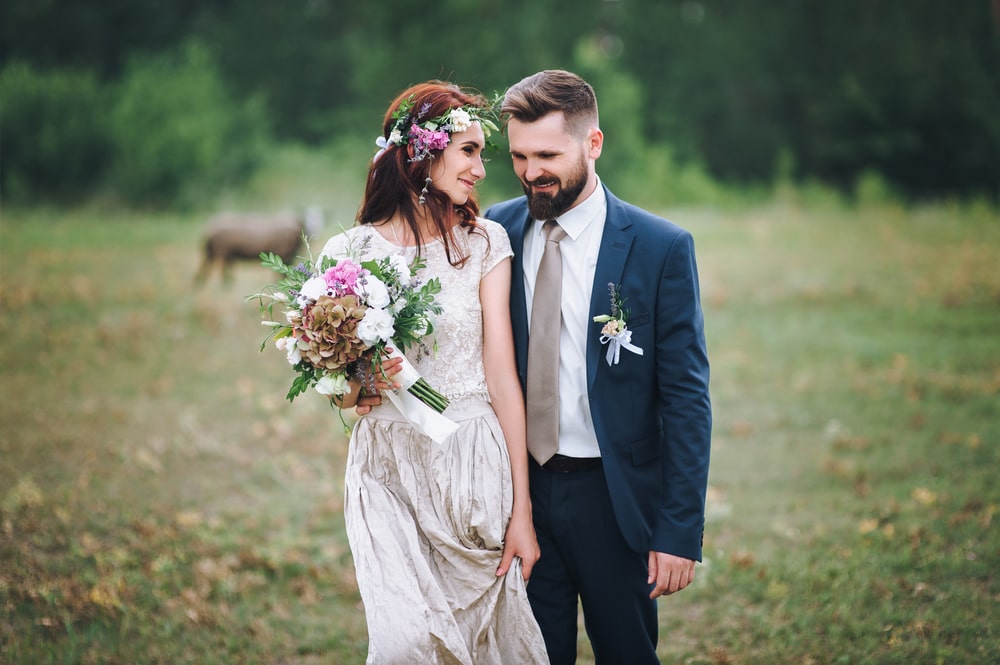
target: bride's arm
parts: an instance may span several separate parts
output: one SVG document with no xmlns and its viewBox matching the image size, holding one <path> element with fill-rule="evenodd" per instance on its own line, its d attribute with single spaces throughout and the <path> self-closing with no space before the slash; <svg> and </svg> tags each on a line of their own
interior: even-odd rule
<svg viewBox="0 0 1000 665">
<path fill-rule="evenodd" d="M 496 413 L 505 438 L 511 464 L 514 495 L 513 510 L 505 538 L 503 558 L 497 572 L 498 576 L 505 574 L 515 555 L 522 559 L 522 574 L 527 580 L 540 553 L 532 521 L 528 479 L 524 400 L 516 370 L 512 329 L 509 310 L 509 298 L 511 274 L 511 259 L 501 261 L 484 276 L 480 283 L 480 297 L 483 315 L 483 358 L 486 382 L 492 406 Z"/>
</svg>

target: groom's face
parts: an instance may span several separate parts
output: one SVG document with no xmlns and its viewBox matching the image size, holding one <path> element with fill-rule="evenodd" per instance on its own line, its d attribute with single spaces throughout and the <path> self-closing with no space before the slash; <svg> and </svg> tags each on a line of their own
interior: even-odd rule
<svg viewBox="0 0 1000 665">
<path fill-rule="evenodd" d="M 532 124 L 510 119 L 507 130 L 514 170 L 527 196 L 530 214 L 536 219 L 551 219 L 559 216 L 585 199 L 596 185 L 594 161 L 600 153 L 602 135 L 598 129 L 591 130 L 585 139 L 573 136 L 567 130 L 563 113 L 558 111 L 548 114 Z"/>
</svg>

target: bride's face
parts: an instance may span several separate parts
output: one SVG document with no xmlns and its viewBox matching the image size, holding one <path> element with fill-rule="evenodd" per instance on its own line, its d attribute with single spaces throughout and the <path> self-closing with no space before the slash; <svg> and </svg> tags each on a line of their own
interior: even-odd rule
<svg viewBox="0 0 1000 665">
<path fill-rule="evenodd" d="M 466 131 L 453 133 L 447 146 L 434 161 L 430 171 L 431 187 L 446 194 L 454 205 L 462 205 L 466 203 L 479 180 L 485 179 L 486 173 L 482 153 L 485 143 L 483 131 L 479 123 L 475 121 Z"/>
</svg>

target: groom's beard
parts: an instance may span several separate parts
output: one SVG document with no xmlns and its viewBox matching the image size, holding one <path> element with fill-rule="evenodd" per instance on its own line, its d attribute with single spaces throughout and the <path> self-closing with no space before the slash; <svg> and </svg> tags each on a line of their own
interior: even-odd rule
<svg viewBox="0 0 1000 665">
<path fill-rule="evenodd" d="M 586 160 L 581 160 L 579 168 L 570 174 L 565 185 L 553 176 L 548 175 L 542 176 L 532 181 L 522 181 L 522 187 L 526 194 L 530 213 L 533 219 L 542 220 L 554 219 L 561 215 L 574 204 L 586 185 L 588 176 Z M 560 185 L 555 195 L 532 192 L 531 185 L 546 184 L 554 181 L 558 181 Z"/>
</svg>

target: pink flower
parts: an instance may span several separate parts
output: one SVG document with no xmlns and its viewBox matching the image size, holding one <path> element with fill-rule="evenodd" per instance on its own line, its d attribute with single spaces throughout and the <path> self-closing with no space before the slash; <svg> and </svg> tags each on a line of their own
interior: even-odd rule
<svg viewBox="0 0 1000 665">
<path fill-rule="evenodd" d="M 363 269 L 357 264 L 350 260 L 345 259 L 340 261 L 334 266 L 328 269 L 323 276 L 324 280 L 329 288 L 339 295 L 357 295 L 356 287 L 358 279 L 368 272 Z"/>
<path fill-rule="evenodd" d="M 449 140 L 449 135 L 447 131 L 441 130 L 435 131 L 424 129 L 413 123 L 410 132 L 411 141 L 417 154 L 422 155 L 431 150 L 442 150 L 447 147 Z"/>
</svg>

